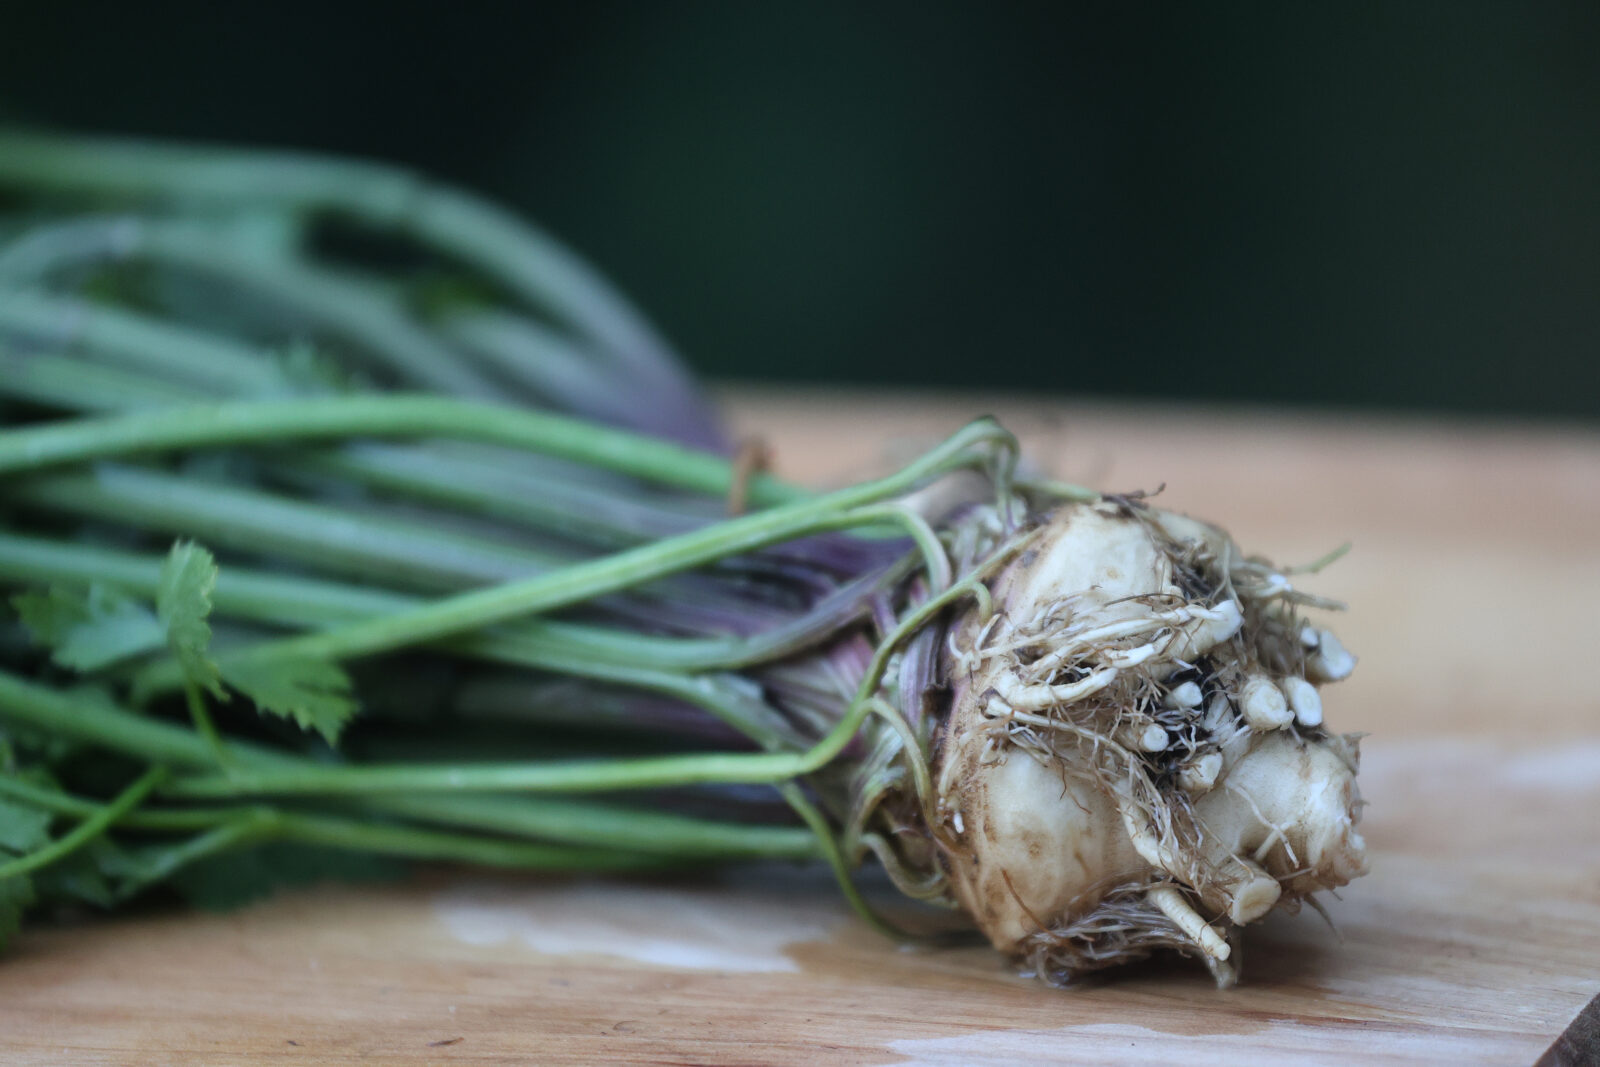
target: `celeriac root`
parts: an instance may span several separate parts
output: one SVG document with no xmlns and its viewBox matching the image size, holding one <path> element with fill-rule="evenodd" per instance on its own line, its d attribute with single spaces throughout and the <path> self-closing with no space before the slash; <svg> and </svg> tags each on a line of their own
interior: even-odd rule
<svg viewBox="0 0 1600 1067">
<path fill-rule="evenodd" d="M 1201 955 L 1222 985 L 1237 979 L 1229 931 L 1365 873 L 1364 845 L 1357 831 L 1356 740 L 1326 732 L 1317 685 L 1348 675 L 1355 660 L 1329 632 L 1303 623 L 1297 608 L 1329 604 L 1298 592 L 1283 574 L 1258 560 L 1246 560 L 1221 530 L 1183 517 L 1118 499 L 1060 507 L 1034 545 L 993 582 L 994 611 L 956 625 L 944 655 L 953 698 L 935 753 L 939 806 L 933 835 L 952 892 L 995 945 L 1053 981 L 1165 947 Z"/>
</svg>

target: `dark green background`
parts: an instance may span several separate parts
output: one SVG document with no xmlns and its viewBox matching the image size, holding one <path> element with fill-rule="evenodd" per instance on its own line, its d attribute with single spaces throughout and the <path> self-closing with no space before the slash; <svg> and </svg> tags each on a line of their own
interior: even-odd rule
<svg viewBox="0 0 1600 1067">
<path fill-rule="evenodd" d="M 90 128 L 320 147 L 403 160 L 517 203 L 599 263 L 639 300 L 704 374 L 745 379 L 842 381 L 1597 416 L 1600 401 L 1600 4 L 1505 4 L 1203 5 L 604 3 L 540 6 L 12 4 L 0 40 L 0 103 L 15 116 Z"/>
</svg>

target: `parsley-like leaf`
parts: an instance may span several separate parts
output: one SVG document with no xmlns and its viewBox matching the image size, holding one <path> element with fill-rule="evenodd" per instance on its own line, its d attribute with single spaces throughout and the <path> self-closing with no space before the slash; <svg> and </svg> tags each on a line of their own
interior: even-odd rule
<svg viewBox="0 0 1600 1067">
<path fill-rule="evenodd" d="M 224 662 L 223 671 L 227 683 L 252 700 L 260 711 L 293 720 L 303 729 L 316 730 L 331 744 L 336 744 L 341 730 L 359 708 L 352 694 L 352 682 L 345 670 L 333 661 L 310 658 Z"/>
<path fill-rule="evenodd" d="M 90 672 L 162 646 L 166 634 L 160 622 L 143 604 L 114 590 L 95 584 L 84 591 L 54 586 L 43 592 L 24 592 L 11 598 L 14 608 L 36 642 L 51 649 L 52 657 L 58 664 L 80 672 Z"/>
<path fill-rule="evenodd" d="M 42 846 L 48 841 L 48 828 L 51 818 L 49 813 L 34 807 L 0 799 L 0 849 L 15 854 L 26 853 Z"/>
<path fill-rule="evenodd" d="M 336 662 L 307 658 L 253 662 L 247 659 L 219 664 L 209 653 L 211 633 L 208 621 L 218 569 L 212 554 L 192 542 L 177 542 L 163 567 L 157 600 L 158 615 L 167 628 L 167 639 L 189 682 L 203 688 L 222 701 L 228 698 L 222 682 L 250 698 L 261 712 L 287 718 L 307 730 L 315 730 L 334 745 L 342 729 L 357 709 L 349 676 Z"/>
<path fill-rule="evenodd" d="M 32 882 L 25 876 L 0 880 L 0 951 L 4 951 L 12 937 L 20 927 L 23 914 L 35 901 Z"/>
<path fill-rule="evenodd" d="M 279 371 L 292 392 L 308 395 L 335 395 L 355 392 L 359 387 L 358 378 L 348 369 L 304 340 L 290 343 L 279 359 Z"/>
<path fill-rule="evenodd" d="M 212 609 L 212 593 L 217 580 L 218 568 L 211 553 L 194 542 L 176 542 L 163 565 L 157 595 L 157 614 L 166 628 L 167 641 L 189 682 L 208 691 L 219 700 L 226 700 L 217 665 L 209 653 L 211 634 L 208 618 Z"/>
<path fill-rule="evenodd" d="M 105 848 L 110 846 L 109 839 L 101 838 L 88 846 L 31 875 L 34 891 L 39 898 L 49 901 L 81 903 L 108 910 L 114 907 L 119 896 L 108 880 L 104 862 Z"/>
<path fill-rule="evenodd" d="M 169 882 L 195 906 L 212 911 L 229 910 L 268 896 L 276 890 L 330 882 L 369 883 L 397 880 L 407 872 L 407 865 L 390 858 L 320 846 L 273 842 L 204 858 L 181 868 L 173 874 Z"/>
<path fill-rule="evenodd" d="M 34 807 L 8 801 L 0 801 L 0 864 L 38 848 L 48 842 L 49 814 Z M 4 949 L 20 925 L 23 913 L 36 899 L 32 882 L 26 875 L 0 880 L 0 950 Z"/>
</svg>

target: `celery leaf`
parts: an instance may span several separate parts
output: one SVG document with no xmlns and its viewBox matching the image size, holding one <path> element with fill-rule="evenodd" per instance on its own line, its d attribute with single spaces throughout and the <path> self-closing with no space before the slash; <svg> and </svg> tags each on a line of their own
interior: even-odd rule
<svg viewBox="0 0 1600 1067">
<path fill-rule="evenodd" d="M 167 640 L 188 681 L 223 701 L 227 697 L 220 683 L 219 669 L 209 653 L 211 631 L 208 621 L 212 608 L 212 595 L 219 570 L 211 553 L 193 542 L 180 541 L 175 543 L 163 566 L 157 593 L 157 614 L 166 628 Z"/>
<path fill-rule="evenodd" d="M 336 744 L 341 730 L 359 708 L 352 694 L 352 680 L 341 666 L 329 660 L 309 658 L 244 661 L 224 662 L 223 671 L 227 683 L 252 700 L 260 711 L 292 720 L 303 729 L 317 731 L 331 744 Z"/>
<path fill-rule="evenodd" d="M 46 591 L 21 593 L 12 598 L 12 604 L 35 641 L 51 650 L 52 659 L 61 666 L 88 673 L 162 646 L 165 631 L 155 616 L 141 603 L 105 586 L 91 585 L 86 591 L 53 586 Z"/>
</svg>

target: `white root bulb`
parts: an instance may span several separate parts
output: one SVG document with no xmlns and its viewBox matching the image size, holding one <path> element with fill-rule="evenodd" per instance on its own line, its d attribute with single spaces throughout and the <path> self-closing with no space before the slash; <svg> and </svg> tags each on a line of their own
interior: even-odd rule
<svg viewBox="0 0 1600 1067">
<path fill-rule="evenodd" d="M 1296 618 L 1297 594 L 1284 576 L 1242 555 L 1222 530 L 1181 516 L 1120 501 L 1064 505 L 1029 549 L 992 582 L 993 616 L 962 621 L 954 630 L 946 665 L 953 697 L 936 753 L 940 859 L 954 894 L 996 946 L 1054 980 L 1167 947 L 1200 954 L 1223 984 L 1235 980 L 1231 930 L 1365 873 L 1354 740 L 1325 732 L 1318 684 L 1348 676 L 1355 660 L 1331 634 Z"/>
</svg>

